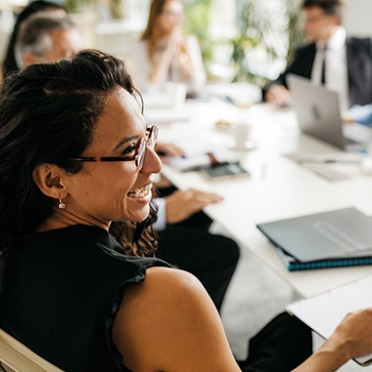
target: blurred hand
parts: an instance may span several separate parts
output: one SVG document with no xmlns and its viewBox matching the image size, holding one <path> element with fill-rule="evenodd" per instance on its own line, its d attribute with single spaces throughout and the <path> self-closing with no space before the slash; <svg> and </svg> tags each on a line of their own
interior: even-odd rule
<svg viewBox="0 0 372 372">
<path fill-rule="evenodd" d="M 223 199 L 220 195 L 216 194 L 193 189 L 189 189 L 185 191 L 176 191 L 169 196 L 165 198 L 166 202 L 166 217 L 167 223 L 177 223 L 182 221 L 186 219 L 195 213 L 199 211 L 209 204 L 216 203 L 222 201 Z"/>
<path fill-rule="evenodd" d="M 266 93 L 265 97 L 265 101 L 269 102 L 270 103 L 284 104 L 288 104 L 290 103 L 292 98 L 291 97 L 289 90 L 282 85 L 272 85 Z"/>
<path fill-rule="evenodd" d="M 160 157 L 163 163 L 166 163 L 166 156 L 173 156 L 180 157 L 185 156 L 185 152 L 179 147 L 173 144 L 167 143 L 157 143 L 156 148 L 155 150 Z"/>
<path fill-rule="evenodd" d="M 347 111 L 341 114 L 341 116 L 343 123 L 348 124 L 354 124 L 355 122 L 351 114 Z"/>
<path fill-rule="evenodd" d="M 348 358 L 349 359 L 360 356 L 366 355 L 372 352 L 372 307 L 348 314 L 338 326 L 332 336 L 325 342 L 325 347 L 327 343 L 336 348 L 340 352 L 344 351 Z"/>
</svg>

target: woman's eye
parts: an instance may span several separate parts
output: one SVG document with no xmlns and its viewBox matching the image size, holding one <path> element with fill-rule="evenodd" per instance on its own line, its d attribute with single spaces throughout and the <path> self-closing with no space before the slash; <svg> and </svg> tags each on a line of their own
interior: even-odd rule
<svg viewBox="0 0 372 372">
<path fill-rule="evenodd" d="M 130 145 L 131 146 L 126 147 L 122 154 L 123 155 L 133 156 L 136 155 L 137 150 L 138 146 L 138 145 L 134 143 Z"/>
</svg>

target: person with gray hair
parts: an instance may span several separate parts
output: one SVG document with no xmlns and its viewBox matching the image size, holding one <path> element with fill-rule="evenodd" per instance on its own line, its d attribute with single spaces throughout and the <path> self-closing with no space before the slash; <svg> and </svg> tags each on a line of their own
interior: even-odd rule
<svg viewBox="0 0 372 372">
<path fill-rule="evenodd" d="M 78 31 L 70 18 L 66 17 L 57 16 L 50 12 L 40 12 L 27 19 L 22 26 L 18 35 L 15 46 L 15 56 L 18 67 L 22 68 L 33 64 L 55 62 L 61 59 L 71 59 L 81 47 L 82 41 Z"/>
</svg>

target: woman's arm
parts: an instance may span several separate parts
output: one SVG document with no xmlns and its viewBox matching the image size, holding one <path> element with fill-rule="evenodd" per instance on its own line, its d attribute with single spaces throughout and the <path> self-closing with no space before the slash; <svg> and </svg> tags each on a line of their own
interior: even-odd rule
<svg viewBox="0 0 372 372">
<path fill-rule="evenodd" d="M 162 51 L 157 54 L 157 58 L 155 62 L 149 60 L 150 66 L 148 76 L 147 76 L 149 84 L 156 86 L 161 86 L 166 81 L 168 73 L 174 57 L 174 47 L 172 43 L 168 43 L 163 51 Z"/>
<path fill-rule="evenodd" d="M 129 287 L 123 298 L 123 303 L 118 312 L 113 327 L 113 339 L 114 343 L 123 356 L 123 364 L 130 369 L 136 371 L 148 371 L 155 370 L 185 372 L 193 371 L 214 372 L 236 372 L 240 370 L 234 359 L 228 344 L 218 312 L 201 284 L 195 277 L 188 273 L 180 270 L 164 268 L 152 268 L 147 271 L 146 281 L 138 285 Z"/>
<path fill-rule="evenodd" d="M 187 58 L 182 58 L 186 63 L 185 76 L 187 76 L 188 83 L 191 84 L 194 89 L 197 90 L 204 86 L 206 82 L 206 74 L 203 60 L 202 55 L 198 41 L 194 35 L 190 35 L 186 37 L 186 44 Z"/>
</svg>

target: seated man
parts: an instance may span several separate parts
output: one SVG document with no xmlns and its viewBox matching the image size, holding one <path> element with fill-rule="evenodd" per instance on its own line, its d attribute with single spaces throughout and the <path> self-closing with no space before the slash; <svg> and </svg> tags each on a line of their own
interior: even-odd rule
<svg viewBox="0 0 372 372">
<path fill-rule="evenodd" d="M 21 25 L 20 31 L 16 40 L 15 49 L 15 56 L 18 67 L 22 68 L 29 65 L 41 63 L 55 62 L 61 59 L 71 59 L 82 46 L 82 41 L 79 33 L 72 21 L 67 17 L 57 16 L 49 12 L 39 12 L 31 16 Z"/>
<path fill-rule="evenodd" d="M 156 199 L 159 208 L 158 215 L 158 220 L 155 226 L 159 233 L 159 246 L 157 256 L 174 265 L 195 275 L 203 284 L 218 310 L 220 310 L 227 288 L 234 273 L 239 259 L 240 253 L 238 245 L 232 240 L 224 236 L 216 234 L 211 234 L 208 230 L 213 221 L 201 211 L 207 205 L 223 200 L 219 195 L 198 190 L 190 189 L 184 191 L 178 190 L 172 186 L 159 188 L 161 198 Z M 174 145 L 162 143 L 158 143 L 156 150 L 161 153 L 180 157 L 183 153 L 181 149 Z"/>
<path fill-rule="evenodd" d="M 316 84 L 323 84 L 330 89 L 339 93 L 340 106 L 343 111 L 354 105 L 364 105 L 372 102 L 372 56 L 372 46 L 370 38 L 361 38 L 347 37 L 346 31 L 342 25 L 342 16 L 343 0 L 304 0 L 301 7 L 304 17 L 304 29 L 309 43 L 297 49 L 293 61 L 281 75 L 278 79 L 268 84 L 264 90 L 264 98 L 267 102 L 282 103 L 289 103 L 291 97 L 288 89 L 286 77 L 290 72 L 310 79 Z"/>
</svg>

